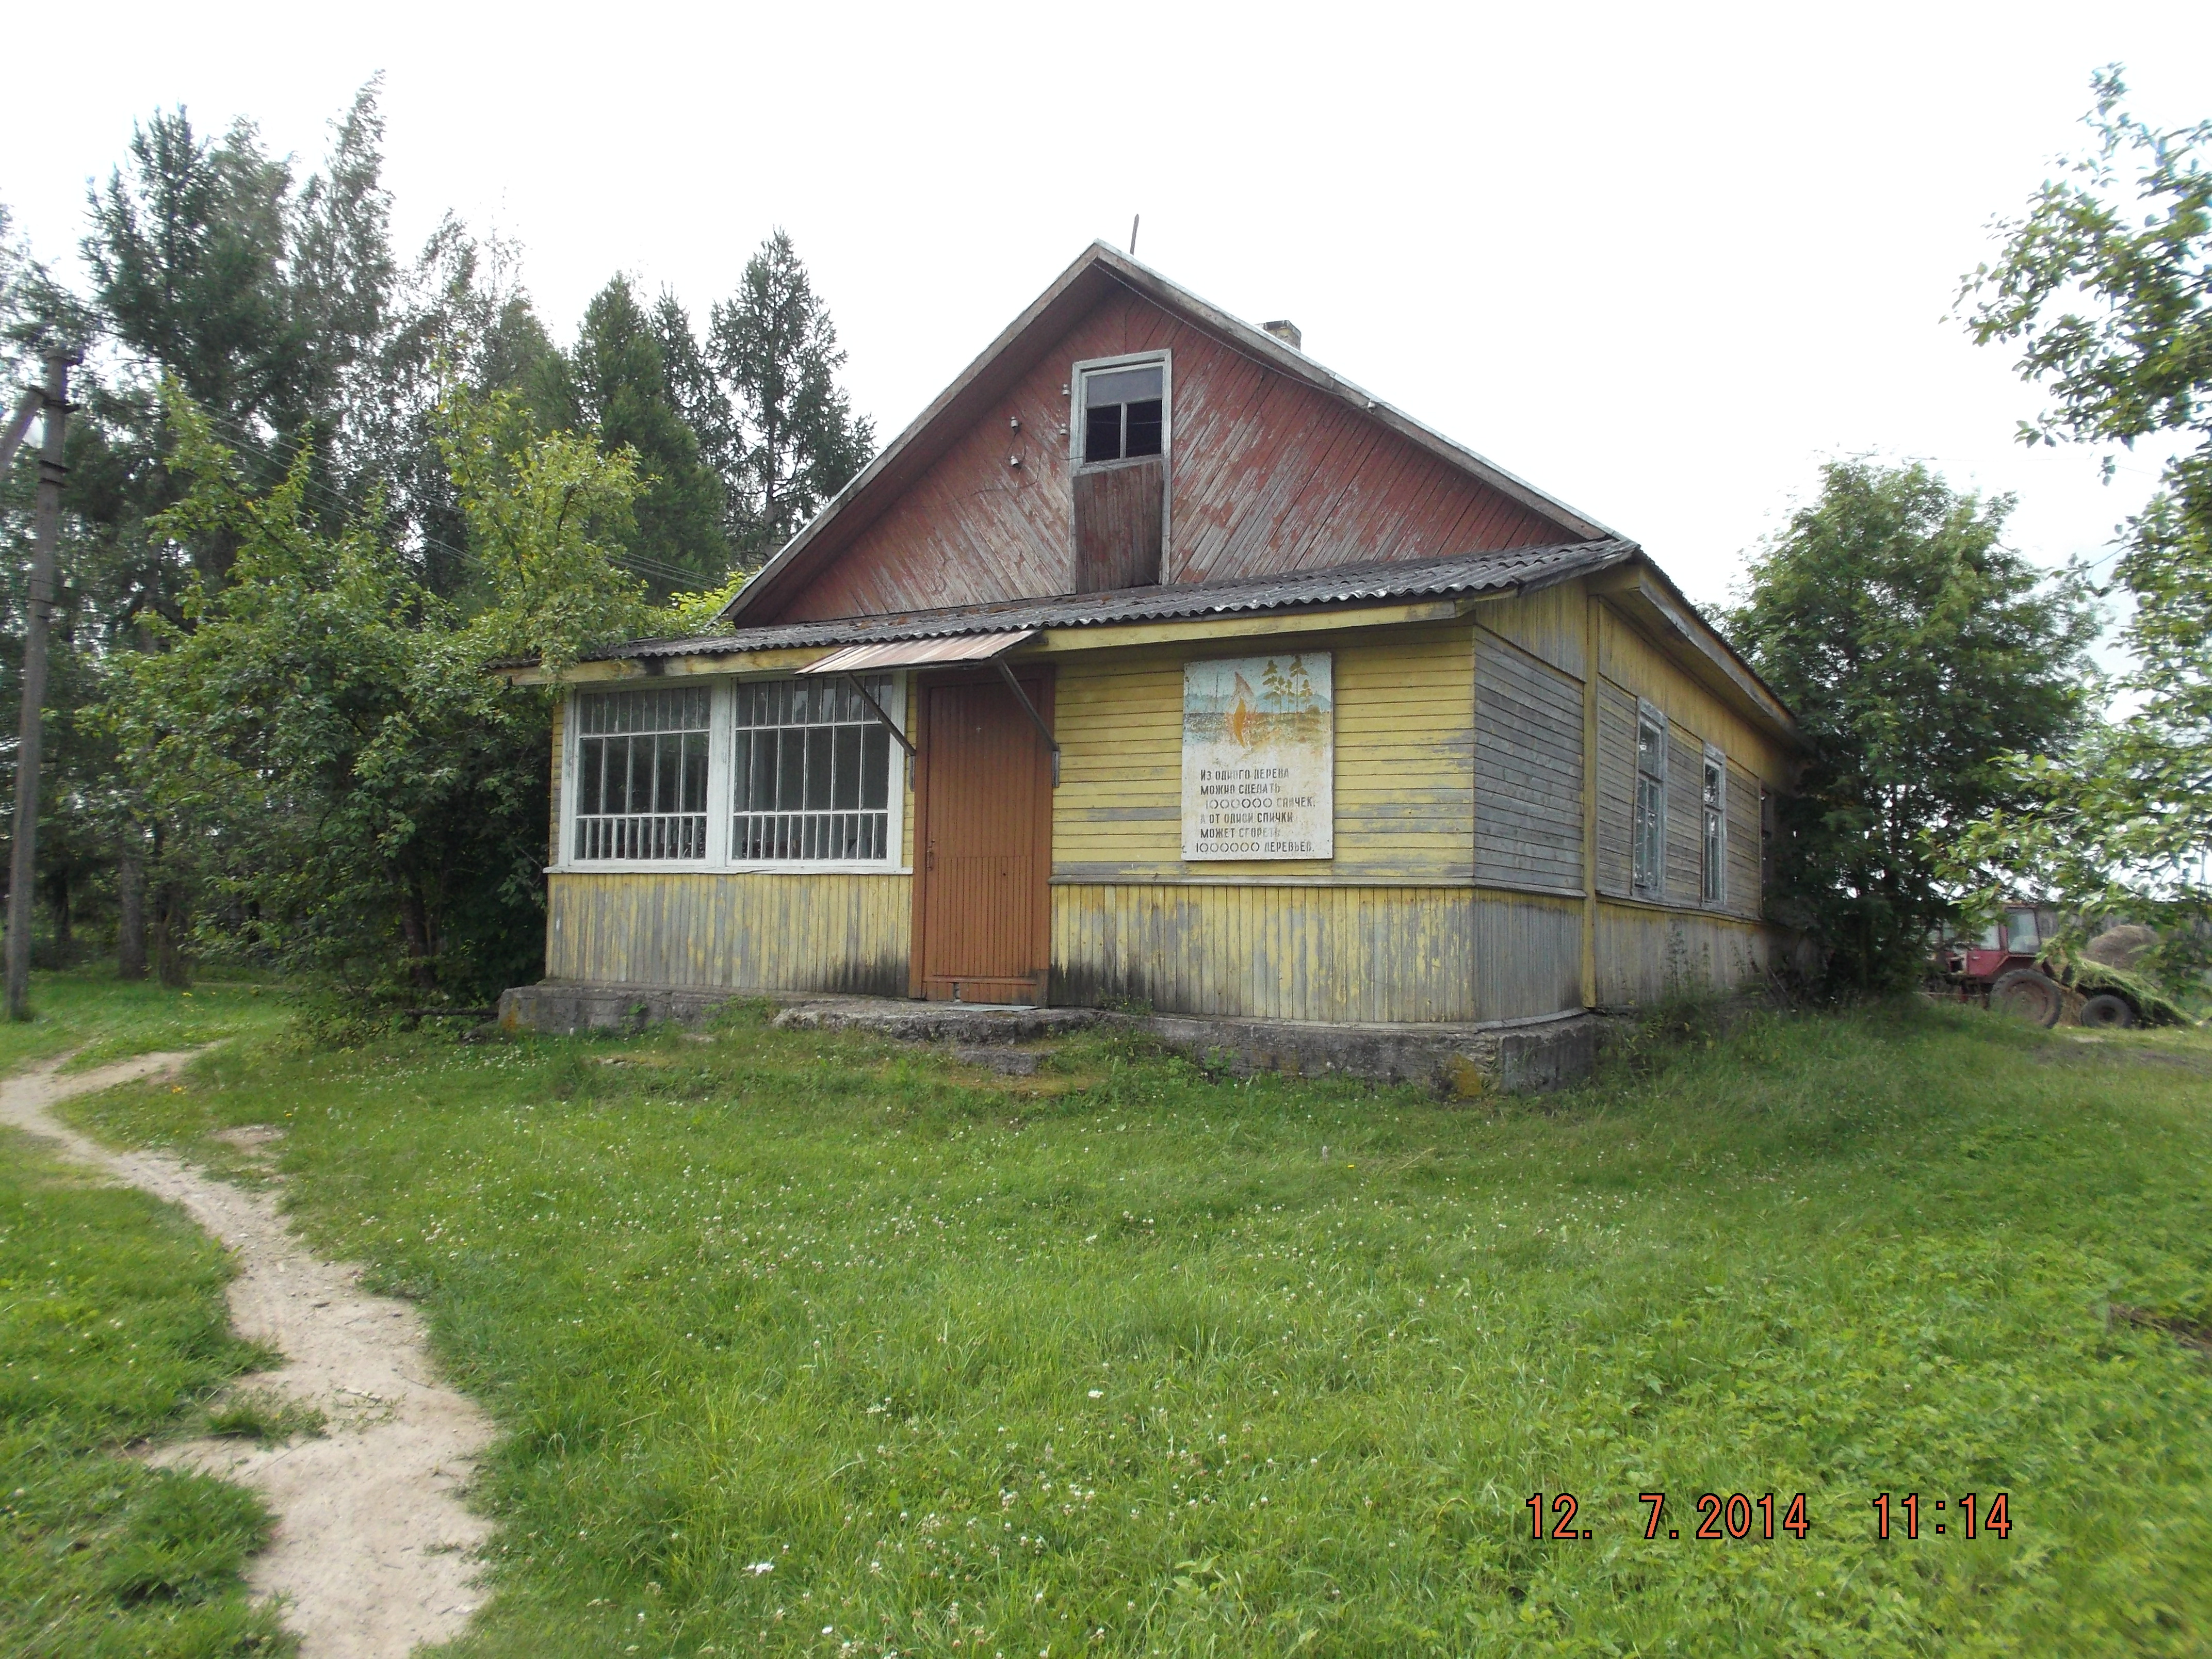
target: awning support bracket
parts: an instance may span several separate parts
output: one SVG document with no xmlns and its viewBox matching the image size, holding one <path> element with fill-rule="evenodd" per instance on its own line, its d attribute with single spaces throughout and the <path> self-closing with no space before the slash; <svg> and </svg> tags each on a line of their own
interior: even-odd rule
<svg viewBox="0 0 2212 1659">
<path fill-rule="evenodd" d="M 857 675 L 846 672 L 842 677 L 905 752 L 906 764 L 906 786 L 912 789 L 916 751 L 914 744 L 872 696 Z"/>
<path fill-rule="evenodd" d="M 1058 788 L 1060 780 L 1060 748 L 1053 733 L 1020 686 L 1012 672 L 1003 658 L 994 657 L 991 660 L 1019 705 L 1033 723 L 1049 748 L 1051 755 L 1053 787 Z"/>
</svg>

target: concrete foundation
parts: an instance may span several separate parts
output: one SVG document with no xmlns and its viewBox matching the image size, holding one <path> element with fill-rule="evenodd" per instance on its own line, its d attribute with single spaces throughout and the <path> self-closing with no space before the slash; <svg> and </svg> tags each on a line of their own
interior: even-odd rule
<svg viewBox="0 0 2212 1659">
<path fill-rule="evenodd" d="M 1242 1075 L 1262 1070 L 1301 1076 L 1343 1076 L 1379 1083 L 1413 1083 L 1456 1097 L 1543 1091 L 1580 1080 L 1591 1073 L 1601 1038 L 1602 1017 L 1579 1012 L 1504 1023 L 1360 1024 L 1122 1013 L 1096 1009 L 999 1006 L 854 997 L 775 996 L 649 986 L 547 983 L 510 989 L 500 999 L 499 1022 L 503 1030 L 558 1035 L 636 1031 L 653 1023 L 702 1025 L 731 1000 L 764 1000 L 785 1004 L 772 1022 L 780 1029 L 861 1031 L 896 1040 L 947 1044 L 965 1049 L 1029 1042 L 1101 1026 L 1137 1030 L 1207 1066 Z"/>
</svg>

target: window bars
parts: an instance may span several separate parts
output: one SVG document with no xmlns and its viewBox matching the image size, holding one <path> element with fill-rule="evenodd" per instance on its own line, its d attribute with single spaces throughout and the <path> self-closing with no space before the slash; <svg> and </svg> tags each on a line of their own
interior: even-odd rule
<svg viewBox="0 0 2212 1659">
<path fill-rule="evenodd" d="M 576 698 L 578 727 L 574 856 L 587 860 L 701 860 L 706 857 L 710 691 L 703 688 L 591 692 Z"/>
<path fill-rule="evenodd" d="M 822 678 L 740 683 L 736 688 L 732 732 L 733 793 L 730 858 L 734 861 L 880 860 L 889 855 L 890 735 L 850 680 Z M 860 682 L 879 706 L 890 702 L 890 678 L 880 675 Z"/>
</svg>

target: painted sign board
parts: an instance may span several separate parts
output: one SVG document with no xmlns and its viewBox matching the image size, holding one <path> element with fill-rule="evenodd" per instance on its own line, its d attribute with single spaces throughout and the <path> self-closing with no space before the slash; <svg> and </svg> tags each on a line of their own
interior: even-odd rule
<svg viewBox="0 0 2212 1659">
<path fill-rule="evenodd" d="M 1328 859 L 1333 857 L 1334 784 L 1334 710 L 1332 657 L 1327 651 L 1193 662 L 1185 667 L 1182 781 L 1182 856 L 1187 860 Z"/>
</svg>

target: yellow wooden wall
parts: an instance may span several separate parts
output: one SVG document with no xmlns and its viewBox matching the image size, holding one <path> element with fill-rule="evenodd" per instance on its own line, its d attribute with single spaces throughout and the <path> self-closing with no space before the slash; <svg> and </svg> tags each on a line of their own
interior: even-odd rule
<svg viewBox="0 0 2212 1659">
<path fill-rule="evenodd" d="M 1181 856 L 1181 786 L 1183 666 L 1190 659 L 1284 652 L 1276 640 L 1068 653 L 1055 659 L 1055 731 L 1062 747 L 1062 781 L 1054 801 L 1054 866 L 1056 881 L 1313 879 L 1346 883 L 1467 881 L 1473 867 L 1474 655 L 1472 626 L 1459 624 L 1392 629 L 1382 635 L 1301 637 L 1300 648 L 1332 651 L 1335 706 L 1335 815 L 1334 860 L 1184 863 Z"/>
<path fill-rule="evenodd" d="M 1599 601 L 1600 674 L 1632 696 L 1647 699 L 1668 715 L 1670 724 L 1698 739 L 1720 746 L 1732 760 L 1774 788 L 1785 782 L 1789 756 L 1780 742 L 1746 719 L 1679 665 L 1671 657 L 1612 607 Z"/>
<path fill-rule="evenodd" d="M 1052 890 L 1054 999 L 1082 1006 L 1136 1000 L 1163 1012 L 1317 1021 L 1392 1022 L 1486 1020 L 1545 1014 L 1580 1006 L 1581 903 L 1572 901 L 1481 892 L 1468 887 L 1143 884 L 1058 884 Z"/>
<path fill-rule="evenodd" d="M 903 996 L 907 992 L 912 900 L 910 878 L 901 874 L 635 873 L 554 874 L 549 878 L 547 977 L 593 982 Z"/>
<path fill-rule="evenodd" d="M 1596 912 L 1596 1004 L 1604 1006 L 1647 1006 L 1672 994 L 1705 989 L 1729 992 L 1754 981 L 1777 960 L 1784 943 L 1775 931 L 1759 923 L 1720 914 L 1601 900 Z"/>
<path fill-rule="evenodd" d="M 1468 621 L 1303 636 L 1300 645 L 1334 652 L 1336 705 L 1336 857 L 1332 860 L 1185 864 L 1181 858 L 1182 670 L 1191 659 L 1279 651 L 1282 641 L 1261 638 L 1055 653 L 1055 722 L 1064 763 L 1054 805 L 1051 962 L 1054 1000 L 1079 1004 L 1137 999 L 1164 1012 L 1327 1021 L 1486 1020 L 1549 1013 L 1581 1006 L 1584 902 L 1474 885 L 1475 623 L 1577 678 L 1598 672 L 1600 695 L 1632 708 L 1637 694 L 1664 708 L 1680 734 L 1723 747 L 1735 771 L 1778 787 L 1788 762 L 1783 745 L 1736 714 L 1624 618 L 1577 584 L 1474 605 Z M 547 970 L 552 978 L 754 989 L 905 994 L 912 923 L 909 875 L 608 872 L 550 877 Z M 1754 921 L 1682 907 L 1598 900 L 1590 914 L 1596 1003 L 1648 1003 L 1683 979 L 1727 988 L 1762 969 L 1779 939 Z M 1617 814 L 1607 811 L 1619 768 L 1610 749 L 1600 757 L 1601 865 Z M 903 852 L 912 868 L 913 799 L 908 797 Z M 554 741 L 556 824 L 562 730 L 556 713 Z M 1732 908 L 1746 848 L 1732 846 Z"/>
</svg>

